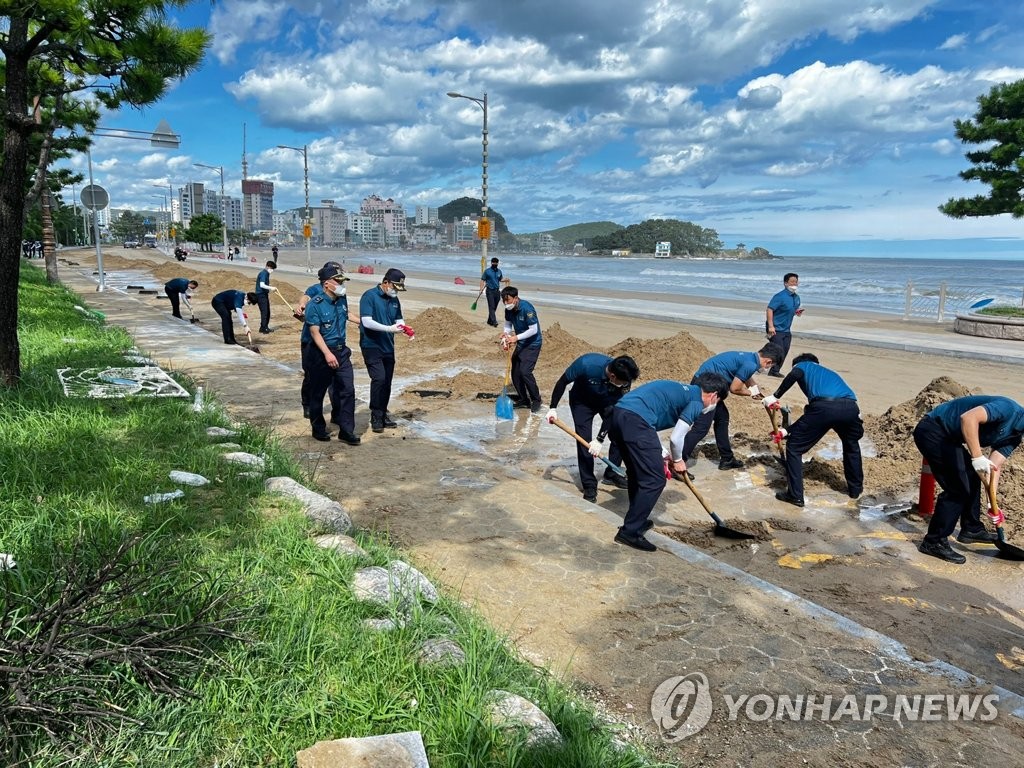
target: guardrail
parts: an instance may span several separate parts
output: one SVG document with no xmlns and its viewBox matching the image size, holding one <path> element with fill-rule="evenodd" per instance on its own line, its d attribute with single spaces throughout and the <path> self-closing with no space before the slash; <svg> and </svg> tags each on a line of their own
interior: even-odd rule
<svg viewBox="0 0 1024 768">
<path fill-rule="evenodd" d="M 992 300 L 989 294 L 980 290 L 958 291 L 951 293 L 946 282 L 942 282 L 937 286 L 915 286 L 912 280 L 907 281 L 905 293 L 905 304 L 903 319 L 922 318 L 933 319 L 937 322 L 944 322 L 948 319 L 952 320 L 958 314 L 966 312 L 978 305 L 984 306 L 985 299 Z M 1024 307 L 1024 292 L 1020 304 Z"/>
</svg>

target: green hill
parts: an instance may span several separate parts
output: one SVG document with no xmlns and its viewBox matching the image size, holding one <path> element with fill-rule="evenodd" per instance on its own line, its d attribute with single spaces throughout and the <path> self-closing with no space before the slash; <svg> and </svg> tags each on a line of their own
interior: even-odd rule
<svg viewBox="0 0 1024 768">
<path fill-rule="evenodd" d="M 588 241 L 597 236 L 607 235 L 622 228 L 621 225 L 608 221 L 589 222 L 571 225 L 537 234 L 549 234 L 557 241 L 565 245 L 572 245 L 577 242 Z"/>
</svg>

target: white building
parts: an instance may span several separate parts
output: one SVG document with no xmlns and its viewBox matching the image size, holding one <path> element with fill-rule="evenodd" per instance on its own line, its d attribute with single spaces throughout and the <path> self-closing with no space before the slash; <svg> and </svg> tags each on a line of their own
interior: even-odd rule
<svg viewBox="0 0 1024 768">
<path fill-rule="evenodd" d="M 437 207 L 422 206 L 418 205 L 415 209 L 415 225 L 419 226 L 424 225 L 434 225 L 438 222 L 439 210 Z"/>
<path fill-rule="evenodd" d="M 407 222 L 403 207 L 390 198 L 383 199 L 376 195 L 372 195 L 363 200 L 360 209 L 360 213 L 370 217 L 373 222 L 382 225 L 384 232 L 385 246 L 397 246 L 403 243 L 407 237 Z"/>
</svg>

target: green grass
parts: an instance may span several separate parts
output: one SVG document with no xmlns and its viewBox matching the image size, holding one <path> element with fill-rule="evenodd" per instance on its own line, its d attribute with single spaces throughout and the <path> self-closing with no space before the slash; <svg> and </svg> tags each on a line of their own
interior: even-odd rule
<svg viewBox="0 0 1024 768">
<path fill-rule="evenodd" d="M 991 316 L 1015 318 L 1024 318 L 1024 307 L 1002 306 L 988 306 L 979 310 L 978 314 Z"/>
<path fill-rule="evenodd" d="M 305 516 L 287 501 L 264 494 L 261 480 L 241 478 L 223 464 L 204 430 L 212 424 L 228 426 L 223 414 L 195 414 L 186 399 L 70 400 L 63 396 L 55 369 L 119 364 L 133 342 L 127 334 L 73 308 L 82 302 L 60 288 L 47 285 L 38 269 L 22 267 L 19 326 L 24 385 L 0 395 L 0 551 L 14 555 L 18 569 L 0 574 L 0 591 L 10 620 L 0 628 L 0 654 L 26 630 L 20 622 L 33 606 L 56 598 L 52 580 L 72 553 L 93 568 L 127 536 L 141 537 L 132 557 L 139 570 L 163 573 L 152 590 L 126 596 L 117 605 L 118 618 L 181 616 L 199 610 L 204 594 L 220 594 L 240 617 L 235 637 L 203 645 L 203 658 L 179 682 L 190 694 L 177 699 L 150 691 L 125 664 L 104 671 L 105 707 L 119 707 L 133 719 L 115 728 L 64 734 L 54 744 L 41 735 L 20 742 L 20 758 L 37 768 L 73 763 L 109 766 L 292 766 L 295 752 L 321 740 L 421 730 L 433 768 L 538 766 L 630 768 L 654 764 L 642 751 L 614 743 L 614 730 L 561 684 L 513 655 L 504 639 L 450 597 L 417 611 L 406 627 L 386 633 L 365 629 L 362 620 L 383 615 L 380 609 L 355 600 L 348 585 L 359 564 L 313 545 Z M 527 750 L 484 721 L 486 693 L 498 687 L 536 701 L 566 737 L 564 747 Z M 302 478 L 296 465 L 268 435 L 243 426 L 237 439 L 247 451 L 267 455 L 267 474 Z M 467 663 L 458 667 L 420 667 L 415 658 L 421 642 L 447 633 L 467 651 Z M 144 505 L 143 495 L 174 488 L 167 475 L 173 468 L 202 474 L 214 482 L 167 504 Z M 377 566 L 402 556 L 364 534 L 356 535 Z M 9 692 L 0 691 L 0 706 L 10 707 Z"/>
</svg>

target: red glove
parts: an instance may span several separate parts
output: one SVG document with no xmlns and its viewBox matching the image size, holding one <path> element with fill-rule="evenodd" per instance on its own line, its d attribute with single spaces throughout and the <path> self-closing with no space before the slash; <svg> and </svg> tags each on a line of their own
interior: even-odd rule
<svg viewBox="0 0 1024 768">
<path fill-rule="evenodd" d="M 1005 518 L 1004 514 L 1001 510 L 989 508 L 987 514 L 991 522 L 997 527 L 1001 525 L 1005 522 Z"/>
<path fill-rule="evenodd" d="M 401 325 L 399 326 L 404 334 L 411 339 L 413 339 L 415 335 L 414 330 L 410 326 L 406 325 Z"/>
<path fill-rule="evenodd" d="M 771 434 L 773 441 L 776 445 L 780 445 L 782 441 L 788 434 L 787 430 L 781 429 Z"/>
<path fill-rule="evenodd" d="M 667 459 L 664 464 L 664 473 L 666 479 L 672 479 L 672 472 L 670 467 L 670 463 Z"/>
</svg>

